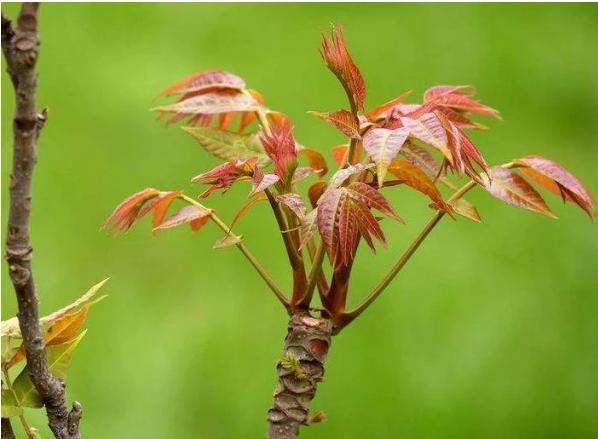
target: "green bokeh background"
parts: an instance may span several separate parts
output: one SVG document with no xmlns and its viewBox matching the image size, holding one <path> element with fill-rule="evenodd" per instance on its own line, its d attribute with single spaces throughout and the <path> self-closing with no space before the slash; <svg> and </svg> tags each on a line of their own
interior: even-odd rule
<svg viewBox="0 0 598 439">
<path fill-rule="evenodd" d="M 40 15 L 41 49 L 38 103 L 49 107 L 50 115 L 40 141 L 33 197 L 32 239 L 35 250 L 34 268 L 43 314 L 68 304 L 101 278 L 112 277 L 104 292 L 110 296 L 90 314 L 88 335 L 76 353 L 68 375 L 69 396 L 84 403 L 83 433 L 90 438 L 262 438 L 287 319 L 281 308 L 236 250 L 210 250 L 220 233 L 212 225 L 194 236 L 183 228 L 152 236 L 147 221 L 126 235 L 112 238 L 97 228 L 121 198 L 146 186 L 197 192 L 189 178 L 217 163 L 178 127 L 164 128 L 148 110 L 156 92 L 194 71 L 217 68 L 234 71 L 263 93 L 270 107 L 291 115 L 299 140 L 324 152 L 342 138 L 306 110 L 330 111 L 346 106 L 342 90 L 318 56 L 319 35 L 331 22 L 345 24 L 348 43 L 367 81 L 370 104 L 380 103 L 412 88 L 415 98 L 433 84 L 475 84 L 483 101 L 501 110 L 504 122 L 489 121 L 490 131 L 473 135 L 490 163 L 499 163 L 530 153 L 540 153 L 561 162 L 598 192 L 598 9 L 597 5 L 302 4 L 43 4 Z M 326 411 L 329 421 L 303 430 L 304 438 L 598 438 L 598 238 L 595 225 L 578 209 L 550 198 L 558 221 L 505 205 L 478 190 L 467 198 L 478 205 L 485 224 L 444 220 L 383 297 L 334 341 L 327 366 L 327 376 L 312 407 Z M 373 286 L 430 215 L 425 198 L 399 187 L 391 196 L 408 225 L 386 224 L 390 250 L 360 254 L 351 293 L 353 302 Z M 261 205 L 242 220 L 238 230 L 276 279 L 288 286 L 288 274 L 280 241 L 266 205 Z M 2 75 L 2 229 L 5 236 L 13 93 L 5 71 Z M 228 221 L 247 194 L 246 186 L 209 200 Z M 15 314 L 15 303 L 9 279 L 2 277 L 2 319 Z M 49 437 L 41 411 L 27 415 Z M 2 8 L 14 18 L 18 6 L 9 3 Z"/>
</svg>

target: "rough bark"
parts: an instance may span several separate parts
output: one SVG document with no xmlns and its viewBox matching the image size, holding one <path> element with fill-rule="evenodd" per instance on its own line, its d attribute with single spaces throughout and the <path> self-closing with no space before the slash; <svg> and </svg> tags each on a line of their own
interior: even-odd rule
<svg viewBox="0 0 598 439">
<path fill-rule="evenodd" d="M 1 439 L 15 439 L 15 435 L 12 426 L 10 419 L 6 418 L 1 418 Z"/>
<path fill-rule="evenodd" d="M 23 3 L 15 29 L 10 22 L 2 13 L 2 49 L 7 62 L 8 71 L 14 87 L 16 102 L 13 121 L 13 165 L 10 183 L 10 203 L 6 247 L 6 257 L 18 304 L 18 317 L 31 379 L 45 404 L 49 425 L 55 437 L 59 439 L 80 439 L 78 426 L 81 415 L 81 406 L 76 402 L 71 411 L 67 411 L 64 383 L 51 374 L 47 364 L 44 341 L 40 331 L 38 303 L 31 266 L 32 249 L 30 243 L 30 218 L 32 178 L 36 159 L 37 140 L 46 118 L 45 111 L 38 113 L 35 107 L 35 100 L 37 81 L 36 64 L 38 56 L 39 41 L 37 29 L 37 14 L 39 3 Z"/>
<path fill-rule="evenodd" d="M 278 382 L 274 393 L 272 408 L 268 411 L 269 431 L 269 439 L 291 439 L 297 437 L 300 426 L 309 424 L 309 406 L 315 395 L 317 385 L 324 377 L 324 364 L 331 341 L 333 326 L 331 320 L 313 317 L 306 313 L 298 313 L 291 316 L 285 341 L 283 355 L 277 366 Z"/>
</svg>

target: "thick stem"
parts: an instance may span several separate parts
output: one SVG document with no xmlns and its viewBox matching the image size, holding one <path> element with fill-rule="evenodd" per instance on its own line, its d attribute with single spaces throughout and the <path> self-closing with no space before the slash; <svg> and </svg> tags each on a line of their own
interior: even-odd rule
<svg viewBox="0 0 598 439">
<path fill-rule="evenodd" d="M 40 331 L 38 303 L 31 266 L 32 249 L 29 238 L 32 178 L 36 159 L 37 140 L 45 119 L 45 113 L 37 113 L 35 106 L 37 79 L 36 64 L 38 56 L 39 41 L 37 29 L 37 14 L 39 3 L 24 3 L 21 9 L 15 30 L 8 19 L 2 14 L 2 49 L 7 62 L 8 70 L 15 92 L 16 103 L 13 120 L 13 165 L 10 184 L 10 202 L 6 248 L 6 257 L 8 264 L 10 277 L 17 297 L 19 322 L 26 354 L 28 368 L 32 382 L 41 396 L 46 408 L 49 426 L 56 438 L 63 439 L 79 439 L 78 422 L 81 412 L 79 404 L 70 414 L 66 407 L 65 387 L 63 382 L 52 375 L 47 364 L 44 341 Z"/>
<path fill-rule="evenodd" d="M 1 439 L 15 439 L 15 435 L 12 426 L 11 422 L 9 418 L 1 418 Z"/>
<path fill-rule="evenodd" d="M 278 381 L 273 398 L 273 404 L 268 414 L 269 428 L 268 439 L 291 439 L 297 437 L 300 426 L 308 424 L 309 406 L 315 395 L 317 384 L 323 380 L 324 372 L 324 364 L 331 341 L 333 326 L 331 320 L 313 317 L 307 313 L 295 313 L 290 319 L 282 357 L 277 366 Z"/>
</svg>

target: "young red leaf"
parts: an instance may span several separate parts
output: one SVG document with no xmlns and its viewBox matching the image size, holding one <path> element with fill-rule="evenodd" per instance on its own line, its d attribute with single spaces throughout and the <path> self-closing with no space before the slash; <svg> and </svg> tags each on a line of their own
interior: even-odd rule
<svg viewBox="0 0 598 439">
<path fill-rule="evenodd" d="M 300 195 L 296 193 L 286 193 L 288 194 L 277 195 L 276 200 L 286 206 L 290 211 L 294 213 L 297 218 L 303 221 L 304 218 L 307 213 L 306 207 Z"/>
<path fill-rule="evenodd" d="M 249 196 L 251 196 L 257 193 L 265 190 L 279 181 L 281 179 L 275 174 L 264 174 L 258 167 L 254 171 L 252 179 L 253 186 Z"/>
<path fill-rule="evenodd" d="M 310 113 L 321 119 L 331 123 L 336 128 L 342 133 L 352 139 L 360 139 L 359 127 L 359 123 L 354 114 L 346 110 L 341 110 L 331 113 L 323 113 L 312 111 Z"/>
<path fill-rule="evenodd" d="M 301 239 L 300 248 L 303 248 L 304 244 L 312 239 L 314 234 L 317 229 L 317 220 L 318 212 L 316 208 L 307 214 L 304 218 L 302 225 L 300 229 Z"/>
<path fill-rule="evenodd" d="M 320 234 L 329 254 L 334 258 L 338 241 L 338 231 L 339 209 L 347 195 L 346 191 L 339 188 L 329 188 L 320 199 L 317 210 L 317 224 Z"/>
<path fill-rule="evenodd" d="M 404 222 L 395 210 L 381 193 L 367 184 L 360 182 L 352 182 L 347 188 L 350 197 L 361 202 L 369 208 L 374 208 L 391 218 Z"/>
<path fill-rule="evenodd" d="M 434 113 L 425 113 L 417 119 L 413 119 L 408 117 L 401 117 L 400 119 L 403 125 L 408 129 L 411 136 L 442 151 L 446 149 L 448 140 L 446 132 L 441 122 Z"/>
<path fill-rule="evenodd" d="M 318 176 L 322 176 L 326 174 L 328 170 L 328 166 L 324 157 L 321 153 L 311 148 L 304 147 L 299 150 L 299 154 L 303 155 L 307 158 L 309 165 L 314 171 Z"/>
<path fill-rule="evenodd" d="M 191 75 L 162 91 L 157 97 L 173 94 L 198 93 L 203 93 L 217 89 L 235 89 L 240 90 L 246 87 L 243 79 L 229 72 L 223 71 L 203 71 Z"/>
<path fill-rule="evenodd" d="M 339 250 L 337 254 L 339 257 L 335 261 L 337 265 L 342 264 L 347 266 L 354 257 L 358 238 L 358 228 L 353 206 L 354 200 L 349 197 L 345 197 L 342 202 L 339 208 L 338 231 Z"/>
<path fill-rule="evenodd" d="M 390 165 L 389 170 L 395 177 L 414 189 L 426 195 L 440 208 L 444 210 L 449 210 L 450 208 L 444 201 L 440 193 L 432 181 L 425 172 L 415 165 L 406 160 L 396 160 Z"/>
<path fill-rule="evenodd" d="M 211 92 L 196 96 L 168 105 L 154 108 L 155 111 L 165 112 L 169 112 L 186 115 L 191 114 L 200 114 L 205 115 L 218 114 L 232 112 L 250 112 L 257 111 L 262 106 L 252 97 L 242 93 L 232 94 L 226 94 Z"/>
<path fill-rule="evenodd" d="M 128 197 L 118 205 L 112 213 L 101 226 L 103 228 L 110 228 L 114 231 L 126 231 L 134 224 L 142 207 L 146 202 L 160 194 L 159 190 L 152 188 L 147 188 Z"/>
<path fill-rule="evenodd" d="M 388 166 L 396 156 L 405 142 L 409 133 L 408 128 L 400 128 L 396 130 L 391 130 L 383 128 L 376 128 L 367 132 L 363 139 L 363 146 L 377 167 L 378 185 L 382 187 Z"/>
<path fill-rule="evenodd" d="M 333 27 L 330 36 L 322 35 L 322 45 L 321 54 L 328 68 L 332 71 L 342 84 L 352 104 L 356 109 L 363 110 L 364 103 L 366 98 L 366 92 L 365 83 L 361 74 L 358 68 L 355 64 L 346 47 L 343 31 L 342 27 L 338 28 Z"/>
<path fill-rule="evenodd" d="M 275 167 L 275 172 L 280 178 L 281 182 L 286 183 L 291 179 L 297 164 L 297 157 L 296 146 L 290 122 L 287 117 L 281 116 L 271 119 L 271 132 L 269 135 L 262 130 L 261 137 L 261 142 L 267 154 L 273 162 Z"/>
<path fill-rule="evenodd" d="M 440 169 L 440 165 L 431 153 L 429 153 L 426 149 L 408 142 L 401 148 L 400 154 L 411 163 L 418 167 L 430 177 L 435 178 L 438 174 Z"/>
<path fill-rule="evenodd" d="M 199 230 L 209 221 L 210 217 L 209 215 L 207 216 L 200 217 L 195 219 L 190 222 L 190 227 L 193 233 Z"/>
<path fill-rule="evenodd" d="M 439 97 L 448 94 L 455 94 L 469 96 L 475 95 L 476 91 L 474 87 L 469 85 L 458 86 L 450 85 L 440 85 L 438 86 L 434 86 L 426 90 L 423 95 L 424 99 L 424 103 L 432 102 Z"/>
<path fill-rule="evenodd" d="M 196 220 L 207 217 L 213 212 L 211 209 L 203 208 L 196 205 L 190 205 L 182 208 L 168 218 L 157 227 L 154 228 L 154 230 L 160 230 L 175 227 L 184 224 L 190 223 Z"/>
<path fill-rule="evenodd" d="M 338 166 L 342 166 L 345 156 L 346 155 L 348 150 L 348 146 L 346 145 L 341 145 L 334 147 L 331 151 L 333 159 L 337 165 Z"/>
<path fill-rule="evenodd" d="M 338 170 L 330 179 L 329 186 L 332 188 L 337 188 L 341 186 L 348 178 L 354 175 L 359 174 L 373 167 L 375 164 L 367 164 L 357 163 L 359 164 L 349 166 L 345 168 Z"/>
<path fill-rule="evenodd" d="M 541 196 L 526 180 L 511 170 L 498 166 L 496 166 L 489 169 L 489 174 L 482 174 L 482 186 L 492 195 L 497 198 L 510 204 L 540 213 L 553 218 L 557 218 L 550 210 Z"/>
<path fill-rule="evenodd" d="M 551 160 L 538 156 L 527 156 L 514 161 L 515 165 L 526 167 L 535 171 L 556 184 L 556 191 L 554 186 L 530 174 L 538 184 L 556 194 L 561 194 L 564 198 L 572 201 L 585 211 L 592 217 L 596 215 L 596 209 L 592 195 L 580 181 L 559 164 Z"/>
<path fill-rule="evenodd" d="M 142 208 L 137 218 L 145 216 L 148 213 L 153 210 L 154 214 L 152 220 L 152 225 L 154 229 L 163 221 L 168 209 L 173 201 L 182 195 L 182 191 L 172 191 L 168 192 L 160 192 L 158 196 L 154 198 Z"/>
<path fill-rule="evenodd" d="M 375 251 L 371 237 L 372 235 L 384 245 L 386 245 L 385 237 L 377 219 L 373 215 L 366 205 L 359 203 L 354 203 L 354 209 L 355 217 L 357 221 L 359 229 L 362 235 L 371 249 Z"/>
<path fill-rule="evenodd" d="M 411 91 L 406 91 L 399 96 L 391 100 L 376 107 L 368 112 L 367 117 L 370 121 L 375 121 L 378 119 L 386 117 L 392 113 L 411 93 Z"/>
<path fill-rule="evenodd" d="M 497 110 L 482 104 L 466 95 L 455 93 L 448 93 L 434 99 L 434 103 L 439 105 L 448 107 L 455 110 L 473 113 L 495 118 L 500 119 L 500 114 Z"/>
<path fill-rule="evenodd" d="M 211 186 L 201 194 L 201 198 L 206 198 L 214 191 L 218 189 L 222 189 L 226 191 L 229 188 L 240 178 L 252 176 L 254 171 L 257 160 L 257 157 L 246 160 L 236 160 L 230 161 L 218 166 L 207 172 L 201 174 L 193 178 L 191 182 L 202 182 Z"/>
<path fill-rule="evenodd" d="M 293 175 L 292 183 L 294 184 L 299 182 L 305 179 L 311 175 L 312 174 L 317 172 L 311 167 L 297 167 Z"/>
<path fill-rule="evenodd" d="M 308 197 L 310 201 L 313 208 L 317 207 L 318 201 L 328 186 L 326 182 L 322 181 L 318 181 L 309 187 L 308 192 Z"/>
</svg>

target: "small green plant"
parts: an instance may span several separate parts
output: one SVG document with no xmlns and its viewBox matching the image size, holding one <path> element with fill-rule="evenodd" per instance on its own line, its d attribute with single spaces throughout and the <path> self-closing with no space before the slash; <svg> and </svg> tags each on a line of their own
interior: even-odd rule
<svg viewBox="0 0 598 439">
<path fill-rule="evenodd" d="M 142 217 L 152 213 L 154 231 L 187 224 L 196 232 L 211 220 L 225 234 L 213 247 L 236 246 L 267 284 L 290 317 L 283 355 L 277 366 L 278 382 L 268 417 L 270 439 L 296 437 L 300 426 L 322 420 L 321 413 L 309 420 L 309 405 L 323 376 L 324 363 L 331 339 L 363 313 L 384 291 L 439 221 L 446 215 L 480 221 L 477 209 L 462 197 L 471 189 L 480 187 L 501 201 L 552 217 L 556 217 L 531 183 L 579 206 L 592 218 L 596 212 L 592 196 L 577 179 L 556 162 L 537 156 L 518 158 L 499 166 L 489 166 L 466 132 L 484 127 L 473 116 L 499 117 L 499 112 L 475 100 L 473 87 L 445 85 L 432 87 L 425 92 L 421 103 L 406 103 L 409 92 L 381 105 L 366 109 L 366 87 L 361 73 L 347 50 L 342 29 L 333 29 L 329 36 L 323 35 L 321 54 L 326 64 L 339 80 L 348 98 L 348 108 L 332 112 L 313 112 L 316 116 L 328 122 L 346 137 L 347 143 L 330 151 L 339 169 L 326 180 L 328 166 L 322 154 L 297 142 L 293 135 L 292 124 L 284 114 L 269 109 L 258 92 L 247 88 L 244 80 L 228 71 L 207 71 L 194 74 L 163 91 L 159 97 L 177 95 L 176 101 L 155 109 L 168 125 L 186 120 L 184 128 L 206 151 L 225 163 L 194 177 L 191 181 L 207 185 L 198 200 L 179 191 L 163 191 L 149 187 L 123 200 L 104 224 L 120 231 L 127 230 Z M 374 251 L 376 243 L 386 245 L 382 218 L 402 222 L 400 215 L 382 193 L 407 187 L 426 195 L 434 214 L 389 271 L 355 308 L 346 309 L 357 248 L 363 242 Z M 293 288 L 288 295 L 279 287 L 233 229 L 253 205 L 263 201 L 270 203 L 289 262 Z M 203 201 L 216 191 L 227 191 L 234 183 L 250 184 L 249 198 L 228 225 Z M 185 205 L 168 217 L 167 212 L 176 200 Z M 313 178 L 305 196 L 298 186 Z M 458 188 L 452 177 L 463 177 L 468 180 Z M 326 276 L 322 264 L 330 264 L 332 276 Z"/>
</svg>

